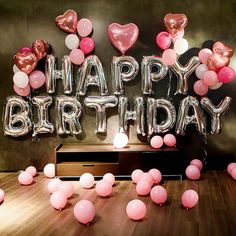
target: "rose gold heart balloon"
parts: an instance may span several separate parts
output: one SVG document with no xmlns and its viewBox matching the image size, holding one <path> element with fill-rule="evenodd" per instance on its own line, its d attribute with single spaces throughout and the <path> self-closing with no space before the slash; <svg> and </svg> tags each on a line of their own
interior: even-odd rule
<svg viewBox="0 0 236 236">
<path fill-rule="evenodd" d="M 173 37 L 177 35 L 179 31 L 182 31 L 186 27 L 188 20 L 186 15 L 181 13 L 182 14 L 175 14 L 169 13 L 165 15 L 164 19 L 164 23 L 167 29 L 167 30 Z"/>
<path fill-rule="evenodd" d="M 75 33 L 77 28 L 78 20 L 77 13 L 73 10 L 69 9 L 62 15 L 57 16 L 55 20 L 56 25 L 62 30 L 66 32 L 73 33 Z"/>
<path fill-rule="evenodd" d="M 35 56 L 36 55 L 38 60 L 39 60 L 46 56 L 49 49 L 49 45 L 46 41 L 38 39 L 36 40 L 32 43 L 32 50 L 34 54 L 35 52 Z"/>
<path fill-rule="evenodd" d="M 18 52 L 18 53 L 14 55 L 13 59 L 14 63 L 19 69 L 27 74 L 30 74 L 35 68 L 37 64 L 37 60 L 38 61 L 36 56 L 33 52 L 23 53 Z"/>
<path fill-rule="evenodd" d="M 221 68 L 229 65 L 230 59 L 227 57 L 223 57 L 218 54 L 214 54 L 216 53 L 212 54 L 212 55 L 208 57 L 207 64 L 209 70 L 214 70 L 212 71 L 218 72 Z"/>
<path fill-rule="evenodd" d="M 217 42 L 213 45 L 213 51 L 212 49 L 213 53 L 215 53 L 221 55 L 221 56 L 230 58 L 232 57 L 234 53 L 234 49 L 229 46 L 224 44 L 223 42 L 219 41 Z"/>
<path fill-rule="evenodd" d="M 133 23 L 130 23 L 125 25 L 121 25 L 117 23 L 112 23 L 108 28 L 108 35 L 111 42 L 115 48 L 116 48 L 123 54 L 134 45 L 137 40 L 139 34 L 139 30 L 137 26 Z"/>
</svg>

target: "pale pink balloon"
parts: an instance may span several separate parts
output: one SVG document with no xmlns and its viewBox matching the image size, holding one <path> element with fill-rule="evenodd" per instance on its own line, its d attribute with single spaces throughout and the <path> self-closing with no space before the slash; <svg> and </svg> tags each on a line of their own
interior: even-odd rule
<svg viewBox="0 0 236 236">
<path fill-rule="evenodd" d="M 164 142 L 162 137 L 157 135 L 155 137 L 154 135 L 151 139 L 150 143 L 152 147 L 157 149 L 162 147 Z"/>
<path fill-rule="evenodd" d="M 231 162 L 233 163 L 228 164 L 227 169 L 227 173 L 231 175 L 231 172 L 234 167 L 236 167 L 236 162 Z"/>
<path fill-rule="evenodd" d="M 136 187 L 136 191 L 138 195 L 144 196 L 150 193 L 151 189 L 151 185 L 152 186 L 147 180 L 143 179 L 142 179 L 137 183 Z"/>
<path fill-rule="evenodd" d="M 132 178 L 133 183 L 137 184 L 141 179 L 144 172 L 142 170 L 138 169 L 137 169 L 133 171 L 131 175 L 131 180 Z"/>
<path fill-rule="evenodd" d="M 202 79 L 203 79 L 203 77 L 204 73 L 208 71 L 208 69 L 207 65 L 203 64 L 201 64 L 197 66 L 195 70 L 195 75 L 196 73 L 197 78 Z"/>
<path fill-rule="evenodd" d="M 13 77 L 13 81 L 15 85 L 19 88 L 26 88 L 29 82 L 29 78 L 27 74 L 25 72 L 21 71 L 17 72 L 16 72 Z"/>
<path fill-rule="evenodd" d="M 70 52 L 69 57 L 69 58 L 73 64 L 77 65 L 81 65 L 83 62 L 85 57 L 83 51 L 80 49 L 74 49 Z"/>
<path fill-rule="evenodd" d="M 185 172 L 186 176 L 191 180 L 197 180 L 199 179 L 201 174 L 199 168 L 197 166 L 193 165 L 189 165 L 186 169 Z"/>
<path fill-rule="evenodd" d="M 103 180 L 107 181 L 108 182 L 112 185 L 116 184 L 115 183 L 115 176 L 111 173 L 107 173 L 103 176 Z"/>
<path fill-rule="evenodd" d="M 158 169 L 152 168 L 154 169 L 150 169 L 148 173 L 152 175 L 154 185 L 155 184 L 159 184 L 160 183 L 162 179 L 162 175 L 160 171 Z"/>
<path fill-rule="evenodd" d="M 203 164 L 201 160 L 197 159 L 193 159 L 190 163 L 190 165 L 194 165 L 198 167 L 200 171 L 202 170 L 203 166 Z"/>
<path fill-rule="evenodd" d="M 129 202 L 128 203 L 126 208 L 126 212 L 129 218 L 133 220 L 141 220 L 145 217 L 146 213 L 146 205 L 140 200 L 136 199 L 134 200 L 133 200 Z"/>
<path fill-rule="evenodd" d="M 17 87 L 14 83 L 13 88 L 14 90 L 16 94 L 17 94 L 23 97 L 28 96 L 30 93 L 31 91 L 30 86 L 28 83 L 27 86 L 25 88 L 21 88 Z"/>
<path fill-rule="evenodd" d="M 169 147 L 174 147 L 176 144 L 176 139 L 174 135 L 172 134 L 166 134 L 163 139 L 165 145 Z"/>
<path fill-rule="evenodd" d="M 231 171 L 231 175 L 234 180 L 236 180 L 236 167 L 233 167 Z"/>
<path fill-rule="evenodd" d="M 109 197 L 107 196 L 111 195 L 112 191 L 112 184 L 109 182 L 103 179 L 103 180 L 98 181 L 96 184 L 95 190 L 98 195 L 102 197 Z"/>
<path fill-rule="evenodd" d="M 202 96 L 206 95 L 208 91 L 208 86 L 205 85 L 202 80 L 199 80 L 194 83 L 194 88 L 193 86 L 194 91 L 197 95 Z"/>
<path fill-rule="evenodd" d="M 148 172 L 144 172 L 141 177 L 141 180 L 145 180 L 149 182 L 151 185 L 152 186 L 154 182 L 154 180 L 152 174 Z"/>
<path fill-rule="evenodd" d="M 201 63 L 206 64 L 207 64 L 207 59 L 208 61 L 209 56 L 211 56 L 213 52 L 209 49 L 208 48 L 204 48 L 200 50 L 198 56 L 199 59 Z"/>
<path fill-rule="evenodd" d="M 164 64 L 167 65 L 172 65 L 176 62 L 177 58 L 177 54 L 176 54 L 175 50 L 171 49 L 168 49 L 164 51 L 162 55 L 162 59 L 161 59 Z"/>
<path fill-rule="evenodd" d="M 167 198 L 167 192 L 165 188 L 161 186 L 156 186 L 152 188 L 150 194 L 150 196 L 153 202 L 162 206 L 162 204 L 164 204 L 166 202 Z"/>
<path fill-rule="evenodd" d="M 78 202 L 77 202 L 74 208 L 74 215 L 77 220 L 78 221 L 83 224 L 89 224 L 94 219 L 96 212 L 95 205 L 94 207 L 93 203 L 87 200 L 82 200 Z"/>
<path fill-rule="evenodd" d="M 5 195 L 5 194 L 4 190 L 0 189 L 0 204 L 4 201 Z"/>
<path fill-rule="evenodd" d="M 71 50 L 76 49 L 79 47 L 79 43 L 80 43 L 79 37 L 75 34 L 70 34 L 66 36 L 65 40 L 65 44 L 67 48 Z"/>
<path fill-rule="evenodd" d="M 196 206 L 198 202 L 199 197 L 198 196 L 197 192 L 193 190 L 188 190 L 184 192 L 181 199 L 182 201 L 183 206 L 187 209 L 190 209 Z"/>
<path fill-rule="evenodd" d="M 49 192 L 52 193 L 58 190 L 58 188 L 62 182 L 59 178 L 55 178 L 51 180 L 49 181 L 51 182 L 49 182 L 47 187 Z"/>
<path fill-rule="evenodd" d="M 18 176 L 18 180 L 21 185 L 29 185 L 33 183 L 33 176 L 28 172 L 25 171 L 21 172 Z"/>
<path fill-rule="evenodd" d="M 66 182 L 62 182 L 62 183 L 58 185 L 58 191 L 60 191 L 64 193 L 65 193 L 66 197 L 68 198 L 72 196 L 74 192 L 74 187 L 72 183 L 67 181 Z"/>
<path fill-rule="evenodd" d="M 178 39 L 183 38 L 185 33 L 184 28 L 183 30 L 179 30 L 174 36 L 172 35 L 173 38 L 172 39 L 173 43 L 174 42 Z"/>
<path fill-rule="evenodd" d="M 81 175 L 80 180 L 80 184 L 82 188 L 84 188 L 88 189 L 93 187 L 94 185 L 94 176 L 92 174 L 88 173 L 85 173 Z"/>
<path fill-rule="evenodd" d="M 58 210 L 61 210 L 66 206 L 67 202 L 67 198 L 65 193 L 60 191 L 56 191 L 52 193 L 50 197 L 50 202 L 53 207 Z"/>
<path fill-rule="evenodd" d="M 30 166 L 26 168 L 25 171 L 31 174 L 33 177 L 36 176 L 37 172 L 37 170 L 34 166 Z"/>
<path fill-rule="evenodd" d="M 230 82 L 234 79 L 236 75 L 234 69 L 230 67 L 223 67 L 223 69 L 222 67 L 218 73 L 218 78 L 219 82 L 225 83 L 229 83 Z"/>
<path fill-rule="evenodd" d="M 41 87 L 45 84 L 46 79 L 44 73 L 42 71 L 36 70 L 32 72 L 29 76 L 29 81 L 30 85 L 33 89 L 37 89 Z"/>
<path fill-rule="evenodd" d="M 129 140 L 127 135 L 124 133 L 117 133 L 114 137 L 113 141 L 113 145 L 114 147 L 120 149 L 118 148 L 123 148 L 127 145 Z"/>
<path fill-rule="evenodd" d="M 93 39 L 88 37 L 86 37 L 82 39 L 80 43 L 80 48 L 83 52 L 84 54 L 88 54 L 92 52 L 94 49 L 94 45 L 95 47 Z"/>
<path fill-rule="evenodd" d="M 156 42 L 159 47 L 164 50 L 168 49 L 169 48 L 171 44 L 172 38 L 171 34 L 165 31 L 161 31 L 163 32 L 158 33 L 156 37 Z"/>
<path fill-rule="evenodd" d="M 205 85 L 209 87 L 210 86 L 214 86 L 219 82 L 218 79 L 216 72 L 212 71 L 206 71 L 203 76 L 203 79 L 202 80 Z"/>
<path fill-rule="evenodd" d="M 55 176 L 55 164 L 51 163 L 50 163 L 45 166 L 43 171 L 45 176 L 49 178 L 54 178 Z"/>
<path fill-rule="evenodd" d="M 22 53 L 27 53 L 32 52 L 32 49 L 28 47 L 24 47 L 20 48 L 19 52 Z"/>
<path fill-rule="evenodd" d="M 92 23 L 89 19 L 85 18 L 81 18 L 83 19 L 80 19 L 77 25 L 77 29 L 78 33 L 81 37 L 85 37 L 89 35 L 92 31 L 93 27 Z"/>
</svg>

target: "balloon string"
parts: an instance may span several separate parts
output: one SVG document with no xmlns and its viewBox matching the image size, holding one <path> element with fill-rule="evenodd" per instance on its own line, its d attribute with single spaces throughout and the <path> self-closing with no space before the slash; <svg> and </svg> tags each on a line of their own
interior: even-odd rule
<svg viewBox="0 0 236 236">
<path fill-rule="evenodd" d="M 203 136 L 204 146 L 204 156 L 203 160 L 202 160 L 205 166 L 207 165 L 207 159 L 208 155 L 207 150 L 207 143 L 208 145 L 207 137 L 206 133 L 203 133 L 202 138 Z"/>
<path fill-rule="evenodd" d="M 168 73 L 169 77 L 168 87 L 167 94 L 167 100 L 172 100 L 170 98 L 171 86 L 172 76 L 173 74 L 171 70 L 169 69 Z"/>
</svg>

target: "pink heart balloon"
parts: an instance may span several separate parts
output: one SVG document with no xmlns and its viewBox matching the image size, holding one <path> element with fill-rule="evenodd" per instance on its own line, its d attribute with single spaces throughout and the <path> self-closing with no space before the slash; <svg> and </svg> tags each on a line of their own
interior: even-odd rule
<svg viewBox="0 0 236 236">
<path fill-rule="evenodd" d="M 125 25 L 121 25 L 117 23 L 112 23 L 108 28 L 108 35 L 114 47 L 116 48 L 123 54 L 134 45 L 137 39 L 139 34 L 139 30 L 137 26 L 133 23 L 130 23 Z"/>
</svg>

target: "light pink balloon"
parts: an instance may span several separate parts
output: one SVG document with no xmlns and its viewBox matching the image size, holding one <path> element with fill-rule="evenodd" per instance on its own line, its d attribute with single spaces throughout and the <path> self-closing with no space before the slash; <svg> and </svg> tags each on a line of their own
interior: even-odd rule
<svg viewBox="0 0 236 236">
<path fill-rule="evenodd" d="M 5 194 L 4 190 L 0 189 L 0 204 L 4 201 L 5 195 Z"/>
<path fill-rule="evenodd" d="M 94 207 L 93 203 L 87 200 L 82 200 L 78 202 L 77 202 L 74 208 L 74 215 L 77 220 L 78 221 L 83 224 L 89 224 L 94 219 L 96 212 L 95 205 Z"/>
<path fill-rule="evenodd" d="M 133 171 L 131 175 L 131 180 L 132 178 L 133 183 L 137 184 L 141 179 L 144 172 L 142 170 L 138 169 L 137 169 Z"/>
<path fill-rule="evenodd" d="M 162 179 L 162 175 L 160 171 L 158 169 L 152 168 L 154 169 L 150 169 L 148 173 L 152 175 L 154 185 L 155 184 L 159 184 L 160 183 Z"/>
<path fill-rule="evenodd" d="M 152 186 L 154 182 L 154 180 L 152 174 L 147 172 L 144 172 L 141 177 L 141 180 L 145 180 L 149 182 L 151 185 Z"/>
<path fill-rule="evenodd" d="M 204 73 L 208 71 L 208 69 L 207 65 L 203 64 L 201 64 L 197 66 L 195 70 L 195 75 L 196 73 L 197 78 L 202 79 L 203 79 L 203 77 Z"/>
<path fill-rule="evenodd" d="M 229 83 L 230 82 L 234 79 L 236 75 L 234 69 L 230 67 L 223 67 L 223 69 L 222 67 L 218 73 L 218 78 L 219 82 L 225 83 Z"/>
<path fill-rule="evenodd" d="M 184 192 L 181 199 L 182 201 L 183 206 L 187 209 L 190 209 L 196 206 L 198 202 L 199 197 L 198 196 L 197 192 L 193 190 L 188 190 Z"/>
<path fill-rule="evenodd" d="M 194 91 L 197 95 L 202 96 L 206 95 L 208 91 L 208 86 L 205 85 L 202 80 L 199 80 L 194 83 L 194 88 L 193 86 Z"/>
<path fill-rule="evenodd" d="M 236 167 L 233 167 L 231 171 L 231 175 L 234 180 L 236 180 Z"/>
<path fill-rule="evenodd" d="M 41 87 L 45 84 L 46 79 L 44 73 L 42 71 L 36 70 L 34 71 L 29 75 L 29 79 L 30 85 L 33 89 L 37 89 Z"/>
<path fill-rule="evenodd" d="M 162 55 L 162 62 L 166 65 L 172 65 L 176 62 L 177 58 L 177 54 L 176 54 L 175 50 L 172 49 L 168 49 L 164 51 Z"/>
<path fill-rule="evenodd" d="M 28 84 L 25 88 L 21 88 L 17 87 L 14 83 L 13 88 L 14 90 L 16 94 L 17 94 L 24 97 L 29 95 L 31 90 L 30 89 L 30 85 Z"/>
<path fill-rule="evenodd" d="M 133 200 L 129 202 L 128 203 L 126 208 L 126 212 L 129 218 L 133 220 L 141 220 L 145 217 L 146 213 L 146 205 L 140 200 L 136 199 L 134 200 Z"/>
<path fill-rule="evenodd" d="M 207 48 L 204 48 L 200 50 L 198 56 L 199 59 L 201 63 L 206 64 L 207 64 L 207 61 L 209 57 L 210 56 L 212 55 L 212 51 L 211 50 Z"/>
<path fill-rule="evenodd" d="M 172 134 L 166 134 L 163 139 L 165 145 L 169 147 L 174 147 L 176 144 L 176 139 L 174 135 Z"/>
<path fill-rule="evenodd" d="M 219 82 L 218 79 L 216 72 L 212 71 L 206 71 L 203 76 L 203 80 L 202 80 L 205 85 L 209 87 L 210 86 L 214 86 Z"/>
<path fill-rule="evenodd" d="M 201 160 L 197 159 L 193 159 L 190 163 L 190 165 L 194 165 L 197 166 L 200 171 L 202 170 L 203 166 L 203 164 Z"/>
<path fill-rule="evenodd" d="M 52 193 L 50 197 L 50 202 L 53 207 L 58 210 L 62 210 L 66 205 L 67 201 L 67 198 L 65 193 L 60 191 L 56 191 Z"/>
<path fill-rule="evenodd" d="M 92 38 L 86 37 L 82 39 L 80 43 L 80 48 L 83 52 L 84 54 L 88 54 L 92 52 L 94 49 L 94 42 Z"/>
<path fill-rule="evenodd" d="M 201 174 L 199 168 L 197 166 L 193 165 L 189 165 L 186 169 L 185 173 L 187 177 L 191 180 L 197 180 L 199 179 Z"/>
<path fill-rule="evenodd" d="M 54 178 L 55 176 L 55 164 L 51 163 L 50 163 L 45 166 L 43 171 L 45 176 L 49 178 Z"/>
<path fill-rule="evenodd" d="M 169 48 L 171 44 L 172 38 L 171 34 L 165 31 L 161 31 L 163 32 L 158 33 L 156 37 L 156 42 L 158 46 L 159 47 L 164 50 L 168 49 Z"/>
<path fill-rule="evenodd" d="M 138 195 L 144 196 L 150 193 L 151 189 L 151 185 L 152 186 L 147 180 L 143 179 L 142 179 L 137 183 L 136 187 L 136 191 Z"/>
<path fill-rule="evenodd" d="M 24 47 L 20 48 L 19 52 L 22 53 L 27 53 L 32 52 L 32 49 L 28 47 Z"/>
<path fill-rule="evenodd" d="M 109 182 L 103 179 L 103 180 L 98 181 L 96 185 L 95 190 L 98 195 L 102 197 L 109 197 L 107 196 L 111 195 L 112 191 L 112 184 Z"/>
<path fill-rule="evenodd" d="M 74 187 L 72 183 L 67 181 L 68 182 L 61 182 L 63 183 L 59 184 L 58 189 L 58 191 L 60 191 L 64 193 L 65 193 L 66 197 L 68 198 L 72 196 L 74 192 Z"/>
<path fill-rule="evenodd" d="M 81 37 L 85 37 L 89 35 L 92 31 L 93 27 L 92 23 L 89 19 L 85 18 L 81 19 L 80 19 L 77 25 L 77 29 L 78 33 Z"/>
<path fill-rule="evenodd" d="M 47 188 L 48 186 L 48 190 L 51 194 L 52 193 L 58 190 L 58 188 L 62 182 L 59 178 L 55 178 L 51 180 L 50 179 L 50 183 L 49 181 Z"/>
<path fill-rule="evenodd" d="M 88 189 L 93 187 L 94 185 L 94 176 L 92 174 L 88 173 L 85 173 L 81 175 L 80 180 L 80 184 L 82 188 L 84 188 Z"/>
<path fill-rule="evenodd" d="M 37 172 L 37 170 L 34 166 L 30 166 L 26 168 L 25 171 L 31 174 L 33 177 L 36 176 Z"/>
<path fill-rule="evenodd" d="M 172 35 L 173 38 L 172 39 L 173 43 L 174 42 L 178 39 L 183 38 L 185 33 L 184 29 L 179 31 L 175 34 L 175 36 Z"/>
<path fill-rule="evenodd" d="M 21 172 L 18 176 L 18 180 L 21 185 L 28 185 L 32 184 L 33 180 L 33 176 L 28 172 L 25 171 Z"/>
<path fill-rule="evenodd" d="M 157 204 L 161 205 L 165 203 L 167 199 L 167 192 L 165 188 L 161 186 L 156 186 L 152 188 L 150 194 L 150 196 L 153 202 Z"/>
<path fill-rule="evenodd" d="M 107 181 L 108 182 L 112 185 L 116 184 L 115 183 L 115 176 L 111 173 L 107 173 L 103 176 L 103 180 Z"/>
<path fill-rule="evenodd" d="M 162 147 L 164 142 L 162 137 L 157 135 L 155 137 L 154 135 L 151 139 L 150 143 L 152 147 L 157 149 Z"/>
<path fill-rule="evenodd" d="M 85 57 L 83 51 L 80 49 L 73 49 L 70 53 L 69 55 L 69 59 L 72 60 L 70 61 L 76 65 L 81 65 L 83 62 Z"/>
<path fill-rule="evenodd" d="M 231 162 L 233 163 L 228 164 L 227 169 L 227 173 L 231 175 L 231 172 L 234 167 L 236 167 L 236 162 Z"/>
</svg>

